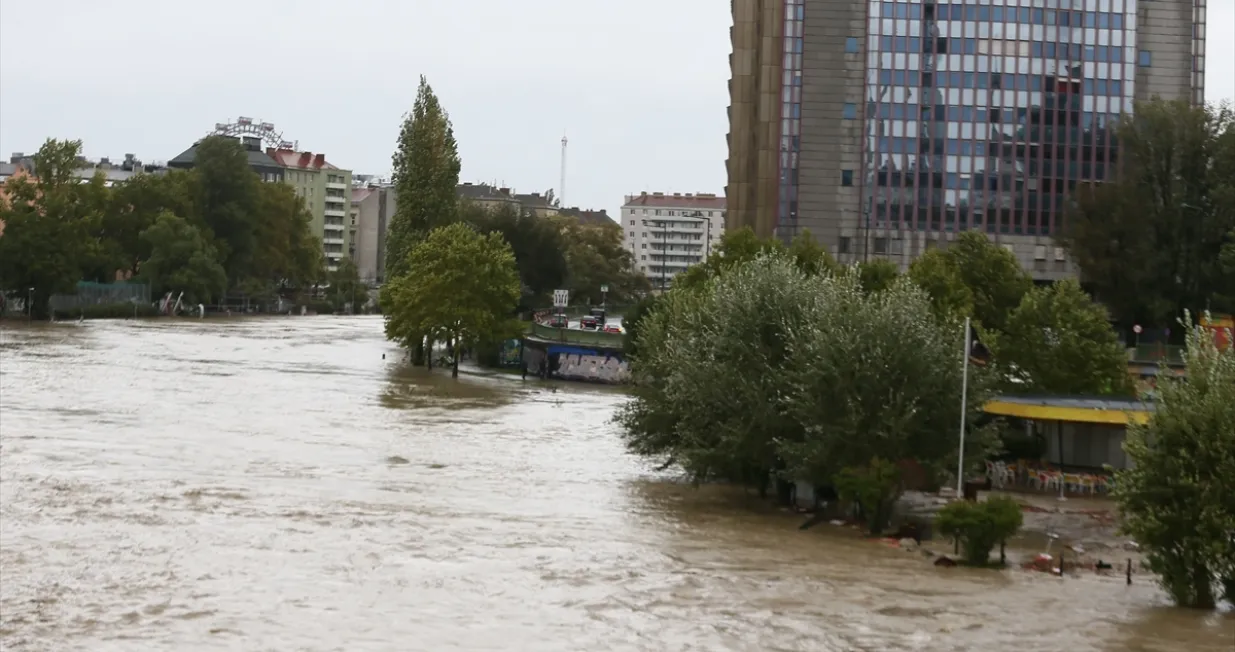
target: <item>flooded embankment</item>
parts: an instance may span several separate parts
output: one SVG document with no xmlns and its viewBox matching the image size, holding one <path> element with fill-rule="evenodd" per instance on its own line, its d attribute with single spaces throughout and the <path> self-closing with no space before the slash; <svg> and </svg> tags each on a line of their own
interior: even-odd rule
<svg viewBox="0 0 1235 652">
<path fill-rule="evenodd" d="M 610 417 L 624 399 L 620 389 L 523 381 L 517 376 L 451 378 L 404 368 L 397 350 L 383 340 L 380 318 L 314 318 L 6 324 L 0 332 L 0 647 L 7 652 L 89 650 L 535 650 L 819 650 L 886 652 L 918 650 L 1121 651 L 1229 652 L 1235 645 L 1233 616 L 1177 610 L 1144 576 L 1128 588 L 1121 577 L 1054 578 L 1039 574 L 935 568 L 926 560 L 826 526 L 799 533 L 797 519 L 722 486 L 697 490 L 671 482 L 625 452 Z"/>
</svg>

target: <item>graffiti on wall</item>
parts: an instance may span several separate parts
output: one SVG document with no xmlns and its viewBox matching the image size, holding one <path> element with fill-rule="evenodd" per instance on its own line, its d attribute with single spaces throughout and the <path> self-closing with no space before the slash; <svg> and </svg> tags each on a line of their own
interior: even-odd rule
<svg viewBox="0 0 1235 652">
<path fill-rule="evenodd" d="M 619 358 L 601 355 L 589 355 L 573 353 L 561 355 L 557 372 L 558 377 L 566 379 L 584 380 L 611 383 L 623 383 L 629 380 L 630 373 L 628 364 Z"/>
</svg>

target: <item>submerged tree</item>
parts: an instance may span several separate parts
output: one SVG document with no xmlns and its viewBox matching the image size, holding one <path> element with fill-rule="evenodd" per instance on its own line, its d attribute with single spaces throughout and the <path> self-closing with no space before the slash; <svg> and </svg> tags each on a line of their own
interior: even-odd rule
<svg viewBox="0 0 1235 652">
<path fill-rule="evenodd" d="M 682 467 L 695 480 L 721 478 L 765 488 L 772 477 L 830 485 L 843 470 L 875 478 L 880 484 L 876 503 L 868 506 L 873 530 L 881 526 L 890 500 L 900 493 L 894 474 L 884 473 L 878 459 L 896 462 L 911 458 L 942 474 L 956 462 L 956 430 L 961 391 L 960 324 L 935 319 L 926 294 L 902 279 L 883 292 L 865 293 L 855 271 L 839 275 L 807 275 L 785 253 L 766 253 L 689 291 L 669 291 L 640 323 L 639 352 L 634 364 L 634 398 L 619 416 L 631 451 Z M 969 419 L 976 419 L 991 386 L 987 375 L 979 369 L 971 378 Z M 969 460 L 980 461 L 992 441 L 988 431 L 975 429 L 967 447 Z"/>
<path fill-rule="evenodd" d="M 1167 375 L 1160 383 L 1156 409 L 1147 424 L 1130 426 L 1125 446 L 1132 468 L 1117 472 L 1114 493 L 1121 510 L 1124 531 L 1133 536 L 1148 554 L 1149 565 L 1177 605 L 1211 609 L 1222 592 L 1227 600 L 1235 601 L 1235 347 L 1219 350 L 1210 331 L 1188 326 L 1186 379 Z"/>
<path fill-rule="evenodd" d="M 426 337 L 430 340 L 451 343 L 454 363 L 452 374 L 457 378 L 459 357 L 462 346 L 502 340 L 519 332 L 519 325 L 514 320 L 514 312 L 521 293 L 516 263 L 509 246 L 497 233 L 482 235 L 466 224 L 456 223 L 430 231 L 426 239 L 409 252 L 404 273 L 383 286 L 382 304 L 387 337 L 409 348 L 418 347 Z"/>
</svg>

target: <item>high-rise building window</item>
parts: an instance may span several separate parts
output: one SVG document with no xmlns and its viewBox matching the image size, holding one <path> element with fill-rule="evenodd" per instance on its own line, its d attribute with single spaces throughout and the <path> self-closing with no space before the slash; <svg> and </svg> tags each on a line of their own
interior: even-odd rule
<svg viewBox="0 0 1235 652">
<path fill-rule="evenodd" d="M 843 107 L 843 118 L 847 120 L 851 120 L 856 119 L 856 105 L 853 103 L 845 103 Z"/>
<path fill-rule="evenodd" d="M 853 186 L 853 170 L 849 169 L 841 170 L 841 182 L 842 186 Z"/>
<path fill-rule="evenodd" d="M 847 37 L 846 41 L 845 52 L 848 53 L 859 53 L 859 43 L 857 37 Z"/>
<path fill-rule="evenodd" d="M 1152 53 L 1148 51 L 1142 50 L 1138 54 L 1138 66 L 1143 67 L 1152 67 Z"/>
</svg>

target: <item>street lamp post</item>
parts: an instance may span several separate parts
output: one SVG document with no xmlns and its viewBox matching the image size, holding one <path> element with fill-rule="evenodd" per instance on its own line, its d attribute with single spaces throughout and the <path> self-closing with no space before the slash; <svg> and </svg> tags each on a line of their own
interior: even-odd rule
<svg viewBox="0 0 1235 652">
<path fill-rule="evenodd" d="M 26 304 L 28 320 L 32 320 L 32 310 L 33 306 L 32 299 L 34 288 L 30 287 L 28 290 L 27 300 Z"/>
</svg>

